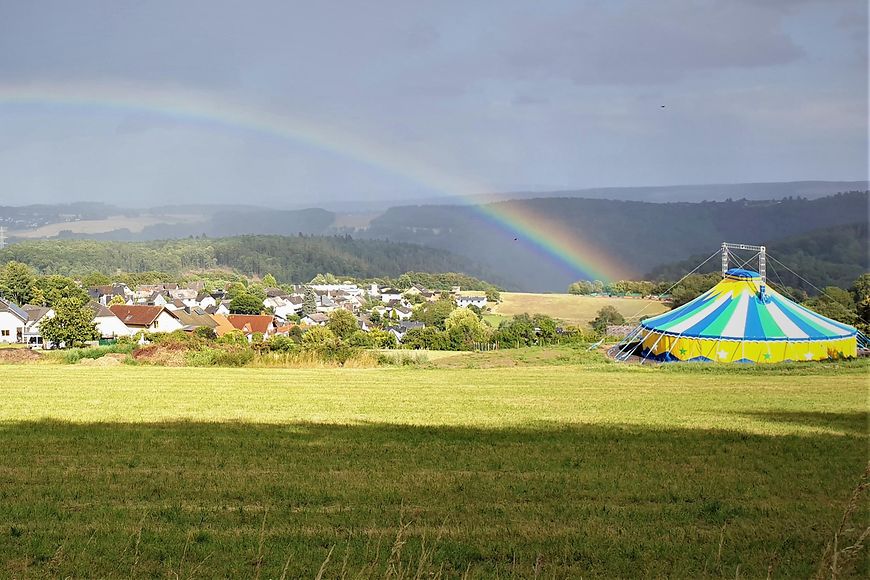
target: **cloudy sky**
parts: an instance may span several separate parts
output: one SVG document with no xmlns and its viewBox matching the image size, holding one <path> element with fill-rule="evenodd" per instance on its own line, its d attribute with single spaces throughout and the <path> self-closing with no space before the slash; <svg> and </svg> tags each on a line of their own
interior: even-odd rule
<svg viewBox="0 0 870 580">
<path fill-rule="evenodd" d="M 566 189 L 587 187 L 816 179 L 867 179 L 868 14 L 866 0 L 713 0 L 417 2 L 382 0 L 376 2 L 204 1 L 0 1 L 0 203 L 96 200 L 138 205 L 190 201 L 265 203 L 288 206 L 346 199 L 399 199 L 502 191 Z"/>
</svg>

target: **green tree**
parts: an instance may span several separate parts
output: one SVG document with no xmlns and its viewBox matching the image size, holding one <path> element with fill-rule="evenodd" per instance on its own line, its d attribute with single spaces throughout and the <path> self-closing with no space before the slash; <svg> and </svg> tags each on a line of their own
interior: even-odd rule
<svg viewBox="0 0 870 580">
<path fill-rule="evenodd" d="M 859 318 L 859 322 L 866 333 L 869 329 L 867 327 L 870 322 L 870 273 L 864 273 L 853 283 L 851 290 L 856 307 L 856 313 Z"/>
<path fill-rule="evenodd" d="M 317 296 L 314 290 L 309 287 L 305 287 L 302 311 L 303 315 L 309 315 L 313 314 L 317 312 Z"/>
<path fill-rule="evenodd" d="M 853 294 L 840 288 L 832 286 L 829 286 L 824 289 L 824 293 L 809 299 L 802 303 L 804 306 L 826 317 L 848 324 L 854 325 L 859 322 L 857 310 Z"/>
<path fill-rule="evenodd" d="M 88 293 L 72 279 L 65 276 L 57 275 L 49 275 L 51 276 L 38 277 L 32 285 L 33 293 L 31 299 L 31 303 L 47 306 L 53 306 L 62 298 L 75 298 L 85 304 L 89 299 Z"/>
<path fill-rule="evenodd" d="M 67 347 L 77 346 L 89 341 L 99 339 L 99 334 L 93 321 L 93 312 L 86 303 L 74 297 L 65 297 L 59 299 L 54 306 L 55 315 L 49 318 L 45 317 L 40 323 L 40 330 L 44 340 L 49 343 L 63 344 Z"/>
<path fill-rule="evenodd" d="M 445 328 L 450 338 L 451 344 L 456 348 L 468 349 L 476 342 L 482 342 L 488 340 L 489 336 L 489 329 L 478 317 L 475 313 L 466 308 L 457 308 L 451 312 L 445 321 Z"/>
<path fill-rule="evenodd" d="M 306 331 L 302 338 L 302 345 L 308 348 L 328 348 L 335 347 L 338 341 L 334 333 L 329 328 L 321 326 L 313 326 Z"/>
<path fill-rule="evenodd" d="M 264 287 L 269 288 L 273 288 L 277 286 L 277 281 L 275 277 L 269 272 L 263 279 L 262 283 Z"/>
<path fill-rule="evenodd" d="M 501 322 L 495 334 L 495 340 L 507 347 L 515 347 L 526 346 L 534 343 L 536 339 L 535 324 L 531 316 L 525 313 L 522 313 Z"/>
<path fill-rule="evenodd" d="M 342 309 L 337 309 L 330 312 L 327 326 L 339 339 L 345 339 L 358 330 L 359 330 L 359 325 L 355 316 L 349 311 Z"/>
<path fill-rule="evenodd" d="M 35 272 L 27 265 L 23 263 L 15 261 L 10 261 L 6 265 L 0 272 L 0 295 L 10 301 L 18 305 L 22 305 L 29 302 L 33 295 L 33 286 L 36 280 Z"/>
<path fill-rule="evenodd" d="M 614 307 L 609 305 L 602 308 L 598 311 L 597 316 L 589 325 L 598 333 L 602 335 L 605 331 L 607 326 L 612 325 L 620 325 L 625 323 L 625 319 L 621 313 Z"/>
<path fill-rule="evenodd" d="M 413 328 L 407 331 L 404 336 L 402 341 L 403 347 L 416 350 L 449 350 L 450 346 L 450 339 L 447 332 L 439 330 L 433 327 L 424 327 L 422 328 Z"/>
<path fill-rule="evenodd" d="M 245 292 L 237 294 L 231 301 L 229 308 L 232 313 L 237 314 L 244 314 L 253 315 L 260 314 L 263 309 L 263 303 L 261 298 L 257 295 L 252 293 Z"/>
<path fill-rule="evenodd" d="M 445 331 L 445 322 L 447 318 L 456 308 L 454 301 L 448 298 L 426 303 L 417 307 L 412 314 L 412 320 L 423 322 L 427 327 L 432 326 Z"/>
</svg>

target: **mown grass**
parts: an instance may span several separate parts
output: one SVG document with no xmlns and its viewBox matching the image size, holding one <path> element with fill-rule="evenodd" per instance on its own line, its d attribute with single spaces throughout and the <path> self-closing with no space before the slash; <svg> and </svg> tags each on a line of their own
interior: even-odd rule
<svg viewBox="0 0 870 580">
<path fill-rule="evenodd" d="M 635 317 L 639 314 L 651 316 L 669 310 L 668 305 L 659 301 L 631 298 L 596 296 L 585 296 L 565 294 L 547 294 L 502 292 L 500 296 L 500 302 L 492 307 L 492 314 L 507 317 L 522 313 L 535 314 L 544 314 L 571 324 L 584 327 L 597 316 L 598 311 L 605 306 L 613 306 L 626 318 Z M 491 321 L 497 326 L 497 320 L 493 317 Z"/>
<path fill-rule="evenodd" d="M 867 364 L 801 365 L 799 375 L 721 370 L 562 365 L 480 369 L 210 369 L 145 367 L 3 366 L 0 374 L 0 576 L 314 577 L 324 563 L 324 577 L 349 576 L 378 577 L 399 569 L 451 576 L 633 577 L 642 576 L 703 577 L 808 577 L 815 573 L 867 461 Z M 843 570 L 845 576 L 867 576 L 866 552 Z M 855 516 L 860 528 L 870 515 L 864 501 Z"/>
</svg>

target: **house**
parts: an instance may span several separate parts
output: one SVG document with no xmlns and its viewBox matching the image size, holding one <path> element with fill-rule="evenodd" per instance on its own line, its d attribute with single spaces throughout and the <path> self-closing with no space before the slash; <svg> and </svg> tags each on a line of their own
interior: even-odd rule
<svg viewBox="0 0 870 580">
<path fill-rule="evenodd" d="M 248 315 L 232 314 L 227 317 L 228 322 L 236 329 L 241 331 L 250 338 L 254 333 L 260 333 L 265 337 L 269 337 L 275 333 L 276 326 L 274 317 L 270 315 Z"/>
<path fill-rule="evenodd" d="M 387 327 L 387 331 L 394 335 L 397 341 L 401 342 L 407 332 L 412 329 L 417 328 L 424 328 L 426 324 L 416 321 L 405 321 L 393 326 Z"/>
<path fill-rule="evenodd" d="M 131 336 L 141 331 L 152 333 L 156 332 L 167 333 L 182 329 L 183 325 L 174 312 L 162 306 L 142 305 L 113 305 L 108 308 L 129 329 Z"/>
<path fill-rule="evenodd" d="M 215 321 L 216 325 L 214 328 L 215 333 L 219 338 L 231 332 L 236 331 L 235 327 L 231 324 L 225 315 L 211 314 L 211 318 Z"/>
<path fill-rule="evenodd" d="M 88 289 L 89 298 L 107 306 L 109 302 L 117 296 L 121 298 L 125 303 L 129 301 L 133 298 L 135 293 L 125 284 L 116 283 L 109 285 L 92 287 Z"/>
<path fill-rule="evenodd" d="M 312 314 L 304 316 L 300 321 L 301 324 L 312 326 L 315 325 L 323 326 L 327 323 L 329 319 L 328 315 L 321 312 L 317 312 Z"/>
<path fill-rule="evenodd" d="M 30 305 L 23 305 L 21 309 L 28 315 L 28 320 L 24 330 L 22 341 L 30 346 L 43 346 L 43 339 L 39 327 L 40 322 L 44 319 L 53 317 L 55 314 L 52 308 Z"/>
<path fill-rule="evenodd" d="M 15 343 L 22 342 L 25 328 L 29 318 L 26 312 L 14 304 L 4 299 L 0 298 L 0 343 Z"/>
<path fill-rule="evenodd" d="M 174 313 L 178 318 L 182 325 L 185 332 L 193 332 L 198 328 L 205 327 L 214 330 L 218 325 L 214 318 L 206 313 L 203 309 L 197 308 L 189 308 L 177 310 Z"/>
<path fill-rule="evenodd" d="M 203 308 L 207 308 L 211 306 L 215 306 L 217 303 L 216 299 L 211 295 L 205 292 L 201 292 L 196 296 L 196 301 L 199 307 Z"/>
<path fill-rule="evenodd" d="M 388 304 L 393 301 L 402 301 L 403 293 L 399 290 L 391 287 L 387 287 L 380 289 L 380 295 L 381 301 Z"/>
<path fill-rule="evenodd" d="M 465 307 L 474 306 L 481 309 L 487 306 L 487 299 L 485 293 L 476 293 L 467 292 L 463 293 L 460 293 L 455 296 L 455 300 L 457 307 Z"/>
<path fill-rule="evenodd" d="M 123 336 L 129 336 L 134 333 L 106 306 L 92 301 L 89 305 L 94 313 L 94 322 L 101 338 L 108 339 L 112 339 Z"/>
</svg>

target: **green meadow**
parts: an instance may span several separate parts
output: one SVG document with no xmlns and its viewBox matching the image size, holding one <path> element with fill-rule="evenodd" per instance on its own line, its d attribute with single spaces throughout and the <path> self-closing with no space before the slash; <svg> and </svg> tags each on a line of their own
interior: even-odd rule
<svg viewBox="0 0 870 580">
<path fill-rule="evenodd" d="M 5 365 L 0 373 L 0 577 L 394 577 L 751 577 L 868 576 L 867 548 L 850 550 L 870 518 L 866 496 L 855 492 L 868 463 L 868 365 L 862 362 L 747 368 L 702 366 L 638 367 L 542 356 L 517 366 L 462 365 L 357 369 L 251 369 Z"/>
</svg>

